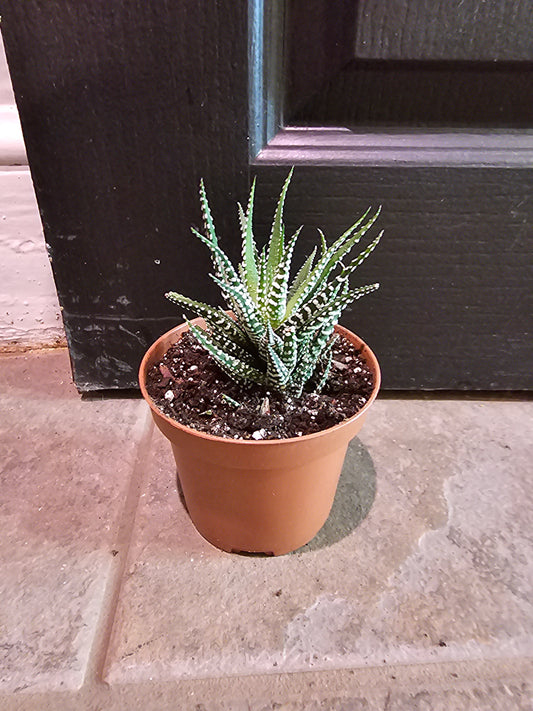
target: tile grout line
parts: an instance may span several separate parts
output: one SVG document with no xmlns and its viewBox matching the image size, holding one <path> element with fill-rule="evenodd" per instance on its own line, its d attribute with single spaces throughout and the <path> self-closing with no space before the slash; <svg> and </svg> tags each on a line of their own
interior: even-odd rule
<svg viewBox="0 0 533 711">
<path fill-rule="evenodd" d="M 113 627 L 131 544 L 134 524 L 138 508 L 147 460 L 154 431 L 154 423 L 148 408 L 139 425 L 141 432 L 131 475 L 123 507 L 120 515 L 115 542 L 118 553 L 111 563 L 102 599 L 100 612 L 88 659 L 82 688 L 92 685 L 99 685 L 103 683 L 103 674 Z"/>
</svg>

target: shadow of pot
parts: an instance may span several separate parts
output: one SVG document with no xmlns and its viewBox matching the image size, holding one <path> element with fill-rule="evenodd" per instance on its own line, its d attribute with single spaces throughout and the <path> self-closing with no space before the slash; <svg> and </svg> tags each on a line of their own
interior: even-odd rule
<svg viewBox="0 0 533 711">
<path fill-rule="evenodd" d="M 377 396 L 380 384 L 380 369 L 375 355 L 361 339 L 343 327 L 337 326 L 335 331 L 353 343 L 374 374 L 374 386 L 370 398 L 363 408 L 352 417 L 326 430 L 296 438 L 277 440 L 235 440 L 218 437 L 194 430 L 164 415 L 153 402 L 146 390 L 146 376 L 151 367 L 160 361 L 165 353 L 189 328 L 185 323 L 162 335 L 149 349 L 142 360 L 139 373 L 139 382 L 142 394 L 149 405 L 156 425 L 171 444 L 187 509 L 196 528 L 212 545 L 229 552 L 251 552 L 275 555 L 288 553 L 308 543 L 323 526 L 331 510 L 348 445 L 361 429 L 368 410 Z M 193 323 L 203 326 L 203 319 L 195 319 Z"/>
</svg>

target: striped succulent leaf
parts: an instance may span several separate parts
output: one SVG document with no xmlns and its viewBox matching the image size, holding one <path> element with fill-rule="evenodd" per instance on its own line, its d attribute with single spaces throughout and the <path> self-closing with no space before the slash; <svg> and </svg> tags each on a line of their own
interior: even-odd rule
<svg viewBox="0 0 533 711">
<path fill-rule="evenodd" d="M 283 259 L 284 241 L 283 211 L 286 194 L 292 177 L 294 168 L 292 168 L 283 186 L 276 209 L 273 221 L 268 248 L 267 269 L 267 279 L 270 287 L 278 266 Z"/>
<path fill-rule="evenodd" d="M 237 321 L 229 316 L 226 311 L 218 307 L 216 308 L 204 303 L 196 301 L 175 292 L 169 292 L 164 295 L 174 303 L 184 306 L 203 318 L 209 326 L 211 331 L 219 331 L 225 333 L 234 342 L 248 348 L 250 347 L 250 340 L 245 332 L 239 325 Z"/>
<path fill-rule="evenodd" d="M 285 316 L 287 299 L 288 287 L 292 257 L 295 245 L 302 228 L 301 226 L 291 239 L 285 250 L 285 253 L 277 268 L 271 283 L 265 306 L 265 310 L 268 321 L 277 328 Z"/>
<path fill-rule="evenodd" d="M 208 237 L 215 245 L 218 241 L 210 209 L 208 202 L 203 179 L 200 179 L 200 199 L 203 222 Z"/>
<path fill-rule="evenodd" d="M 292 298 L 287 307 L 287 317 L 293 313 L 313 295 L 321 285 L 327 280 L 329 276 L 341 263 L 342 258 L 355 246 L 373 224 L 379 215 L 381 207 L 375 213 L 357 232 L 353 232 L 363 219 L 361 218 L 334 243 L 323 255 L 309 276 L 307 280 L 300 288 Z"/>
<path fill-rule="evenodd" d="M 285 200 L 292 176 L 292 169 L 283 186 L 275 211 L 268 244 L 259 250 L 255 240 L 252 226 L 255 189 L 254 179 L 245 209 L 238 203 L 238 214 L 242 243 L 241 262 L 235 267 L 219 244 L 203 181 L 200 185 L 200 200 L 205 233 L 193 229 L 193 234 L 209 248 L 214 267 L 213 279 L 233 315 L 175 292 L 165 294 L 171 301 L 203 317 L 206 323 L 205 330 L 189 323 L 192 334 L 226 373 L 235 380 L 263 385 L 298 397 L 306 387 L 319 391 L 326 384 L 331 365 L 335 326 L 343 310 L 356 300 L 378 288 L 378 283 L 351 289 L 348 278 L 378 245 L 382 232 L 356 257 L 344 264 L 354 247 L 372 227 L 379 214 L 379 209 L 373 214 L 368 210 L 329 247 L 320 229 L 320 251 L 315 247 L 291 281 L 290 275 L 293 252 L 302 227 L 286 243 L 283 216 Z"/>
<path fill-rule="evenodd" d="M 268 351 L 266 381 L 268 386 L 283 390 L 287 384 L 290 378 L 291 372 L 287 366 L 276 352 L 272 346 L 269 346 Z"/>
<path fill-rule="evenodd" d="M 223 370 L 231 377 L 237 380 L 241 380 L 261 384 L 266 384 L 266 374 L 231 354 L 216 344 L 206 331 L 189 322 L 188 323 L 191 332 L 202 346 L 206 349 Z"/>
<path fill-rule="evenodd" d="M 256 254 L 257 250 L 253 234 L 253 206 L 256 180 L 254 178 L 250 192 L 246 216 L 239 203 L 239 215 L 241 223 L 242 239 L 242 268 L 245 275 L 245 282 L 249 292 L 253 299 L 257 297 L 259 277 L 256 260 Z"/>
<path fill-rule="evenodd" d="M 299 288 L 307 279 L 312 269 L 317 249 L 316 245 L 313 250 L 295 276 L 289 290 L 288 294 L 288 298 L 291 299 L 293 295 L 297 292 Z"/>
<path fill-rule="evenodd" d="M 319 393 L 322 390 L 326 383 L 331 369 L 333 345 L 337 339 L 334 335 L 330 339 L 319 361 L 318 367 L 315 371 L 316 384 L 316 388 Z M 319 368 L 322 368 L 322 374 L 319 373 Z"/>
</svg>

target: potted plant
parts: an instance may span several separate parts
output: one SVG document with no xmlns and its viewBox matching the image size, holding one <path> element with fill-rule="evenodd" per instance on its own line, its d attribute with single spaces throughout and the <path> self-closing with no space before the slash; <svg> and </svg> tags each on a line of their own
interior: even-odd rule
<svg viewBox="0 0 533 711">
<path fill-rule="evenodd" d="M 209 248 L 214 266 L 213 281 L 220 287 L 228 312 L 171 291 L 166 297 L 198 315 L 161 336 L 148 350 L 140 366 L 139 384 L 158 428 L 170 440 L 187 509 L 198 531 L 217 547 L 229 551 L 283 554 L 304 545 L 320 530 L 330 512 L 348 444 L 359 430 L 380 386 L 380 369 L 374 354 L 362 340 L 337 324 L 341 312 L 351 303 L 378 288 L 378 283 L 351 289 L 348 278 L 377 245 L 382 232 L 357 256 L 347 261 L 352 250 L 372 226 L 380 213 L 368 211 L 329 247 L 320 230 L 321 251 L 314 250 L 291 280 L 291 257 L 301 228 L 287 240 L 283 220 L 283 209 L 292 169 L 280 193 L 268 244 L 259 251 L 252 230 L 255 181 L 252 185 L 246 211 L 238 204 L 242 241 L 242 261 L 236 269 L 220 246 L 202 180 L 199 190 L 205 233 L 193 229 L 193 234 Z"/>
</svg>

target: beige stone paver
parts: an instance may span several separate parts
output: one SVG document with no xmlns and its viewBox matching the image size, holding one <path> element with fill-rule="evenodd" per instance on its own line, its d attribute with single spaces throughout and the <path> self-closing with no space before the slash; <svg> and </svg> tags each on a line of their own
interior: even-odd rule
<svg viewBox="0 0 533 711">
<path fill-rule="evenodd" d="M 0 357 L 0 531 L 0 711 L 423 711 L 533 711 L 532 598 L 531 402 L 383 399 L 377 402 L 358 440 L 352 444 L 331 518 L 316 538 L 297 553 L 275 559 L 228 555 L 215 549 L 196 532 L 179 500 L 170 448 L 149 425 L 145 403 L 126 398 L 81 399 L 71 385 L 67 354 L 62 352 Z"/>
<path fill-rule="evenodd" d="M 119 522 L 136 459 L 139 440 L 147 423 L 143 404 L 136 400 L 82 400 L 71 383 L 66 351 L 60 350 L 33 355 L 5 356 L 0 359 L 1 394 L 0 399 L 0 474 L 1 482 L 0 521 L 0 691 L 76 688 L 82 684 L 102 609 L 108 576 L 116 563 L 114 553 Z"/>
<path fill-rule="evenodd" d="M 352 445 L 343 474 L 340 503 L 325 533 L 298 553 L 278 558 L 243 557 L 220 552 L 197 535 L 176 493 L 174 464 L 168 444 L 157 434 L 153 441 L 153 460 L 142 497 L 107 662 L 106 680 L 110 683 L 313 670 L 327 670 L 386 664 L 439 662 L 517 657 L 533 653 L 533 600 L 531 520 L 532 502 L 529 403 L 501 402 L 379 400 L 358 441 Z"/>
</svg>

